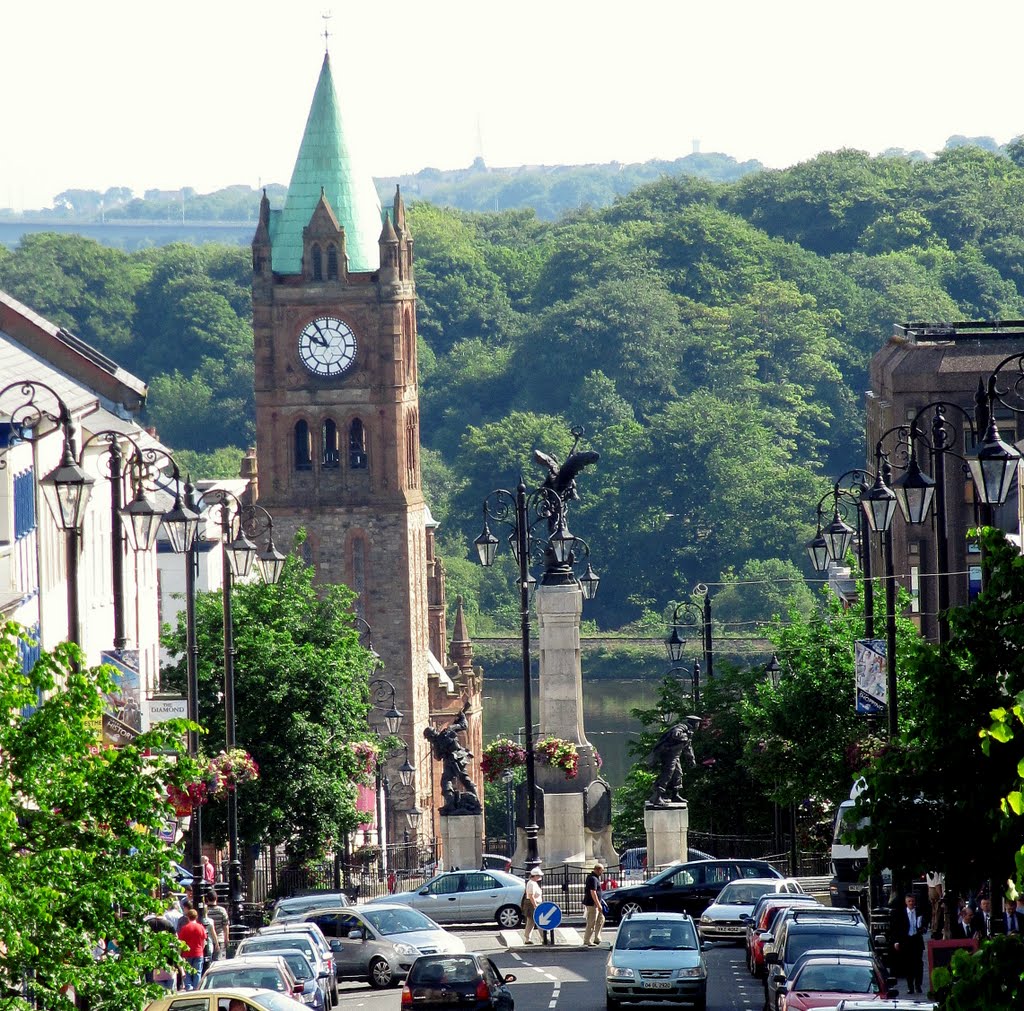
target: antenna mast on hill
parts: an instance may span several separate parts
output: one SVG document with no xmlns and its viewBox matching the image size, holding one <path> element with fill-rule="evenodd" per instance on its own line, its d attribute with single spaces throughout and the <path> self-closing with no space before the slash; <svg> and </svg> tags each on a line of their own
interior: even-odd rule
<svg viewBox="0 0 1024 1011">
<path fill-rule="evenodd" d="M 321 17 L 324 23 L 324 29 L 323 33 L 325 41 L 325 55 L 329 54 L 329 40 L 330 34 L 328 28 L 328 22 L 332 19 L 333 15 L 332 11 L 328 10 L 322 13 Z"/>
</svg>

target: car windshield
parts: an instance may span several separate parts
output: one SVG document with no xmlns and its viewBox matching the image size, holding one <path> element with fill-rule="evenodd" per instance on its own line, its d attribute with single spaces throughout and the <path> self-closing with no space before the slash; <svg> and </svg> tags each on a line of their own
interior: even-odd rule
<svg viewBox="0 0 1024 1011">
<path fill-rule="evenodd" d="M 285 986 L 279 972 L 269 967 L 261 968 L 254 967 L 230 968 L 220 969 L 214 964 L 201 979 L 200 989 L 249 987 L 269 989 L 285 993 Z"/>
<path fill-rule="evenodd" d="M 617 950 L 692 950 L 697 948 L 696 939 L 692 926 L 688 923 L 669 923 L 658 921 L 629 922 L 622 926 L 616 939 L 615 946 Z"/>
<path fill-rule="evenodd" d="M 281 933 L 260 938 L 253 938 L 243 941 L 239 949 L 239 954 L 247 953 L 272 951 L 276 953 L 288 949 L 298 949 L 311 960 L 315 957 L 311 941 L 305 936 Z"/>
<path fill-rule="evenodd" d="M 316 976 L 310 963 L 302 953 L 295 949 L 291 949 L 281 953 L 280 957 L 284 959 L 290 970 L 297 980 L 304 980 Z"/>
<path fill-rule="evenodd" d="M 435 923 L 423 914 L 411 908 L 394 908 L 377 911 L 369 909 L 365 910 L 362 915 L 381 935 L 390 935 L 414 931 L 439 929 Z"/>
<path fill-rule="evenodd" d="M 878 981 L 870 965 L 853 965 L 809 963 L 794 978 L 793 990 L 801 991 L 839 993 L 879 993 Z"/>
<path fill-rule="evenodd" d="M 754 905 L 758 900 L 770 888 L 763 883 L 753 884 L 736 881 L 725 886 L 715 900 L 717 904 L 732 905 Z"/>
<path fill-rule="evenodd" d="M 480 974 L 475 960 L 468 956 L 448 956 L 443 958 L 421 958 L 416 961 L 409 973 L 408 982 L 410 986 L 451 986 L 463 984 L 474 984 L 478 981 Z"/>
<path fill-rule="evenodd" d="M 813 949 L 839 949 L 865 953 L 870 951 L 870 945 L 867 932 L 834 933 L 820 932 L 815 931 L 796 934 L 790 936 L 788 959 L 791 965 L 797 958 L 805 952 Z"/>
<path fill-rule="evenodd" d="M 275 992 L 268 992 L 258 994 L 259 1002 L 271 1011 L 297 1011 L 296 1006 L 297 1001 L 289 995 Z"/>
</svg>

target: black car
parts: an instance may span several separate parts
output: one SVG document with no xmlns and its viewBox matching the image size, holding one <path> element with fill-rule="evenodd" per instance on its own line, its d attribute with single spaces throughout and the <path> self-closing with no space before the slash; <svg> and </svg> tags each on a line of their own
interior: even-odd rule
<svg viewBox="0 0 1024 1011">
<path fill-rule="evenodd" d="M 401 1004 L 402 1009 L 421 1008 L 447 1009 L 456 1007 L 462 1011 L 514 1011 L 514 1001 L 507 985 L 517 978 L 511 974 L 503 975 L 491 959 L 478 954 L 453 954 L 422 955 L 411 966 L 402 991 Z"/>
<path fill-rule="evenodd" d="M 634 912 L 649 911 L 686 913 L 697 919 L 728 882 L 740 878 L 782 878 L 783 874 L 767 862 L 756 860 L 725 859 L 691 861 L 673 865 L 641 884 L 623 886 L 603 893 L 608 909 L 608 919 L 613 922 Z"/>
</svg>

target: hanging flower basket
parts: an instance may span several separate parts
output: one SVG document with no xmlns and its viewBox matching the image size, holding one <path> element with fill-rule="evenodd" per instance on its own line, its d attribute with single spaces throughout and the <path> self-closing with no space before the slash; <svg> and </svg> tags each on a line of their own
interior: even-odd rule
<svg viewBox="0 0 1024 1011">
<path fill-rule="evenodd" d="M 374 777 L 379 754 L 379 747 L 373 742 L 364 740 L 351 743 L 349 746 L 355 757 L 361 780 L 364 784 L 371 782 Z"/>
<path fill-rule="evenodd" d="M 577 777 L 579 764 L 579 753 L 575 744 L 566 740 L 549 737 L 538 742 L 535 751 L 535 759 L 542 764 L 561 770 L 567 780 Z"/>
<path fill-rule="evenodd" d="M 206 763 L 201 779 L 179 787 L 172 784 L 167 787 L 168 800 L 178 817 L 188 816 L 194 807 L 202 807 L 211 801 L 224 799 L 241 784 L 254 781 L 258 778 L 258 765 L 249 753 L 242 749 L 237 748 L 222 752 Z"/>
<path fill-rule="evenodd" d="M 502 778 L 505 772 L 526 765 L 526 751 L 512 740 L 505 738 L 498 738 L 486 747 L 483 751 L 481 759 L 481 768 L 486 782 L 494 782 Z"/>
</svg>

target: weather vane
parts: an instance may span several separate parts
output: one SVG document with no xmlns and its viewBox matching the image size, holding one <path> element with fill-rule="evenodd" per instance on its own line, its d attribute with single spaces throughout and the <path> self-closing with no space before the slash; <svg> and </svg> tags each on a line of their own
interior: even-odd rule
<svg viewBox="0 0 1024 1011">
<path fill-rule="evenodd" d="M 328 28 L 328 23 L 333 16 L 332 11 L 329 10 L 322 12 L 321 17 L 324 22 L 324 29 L 323 33 L 325 41 L 325 54 L 329 52 L 329 41 L 330 34 Z"/>
</svg>

